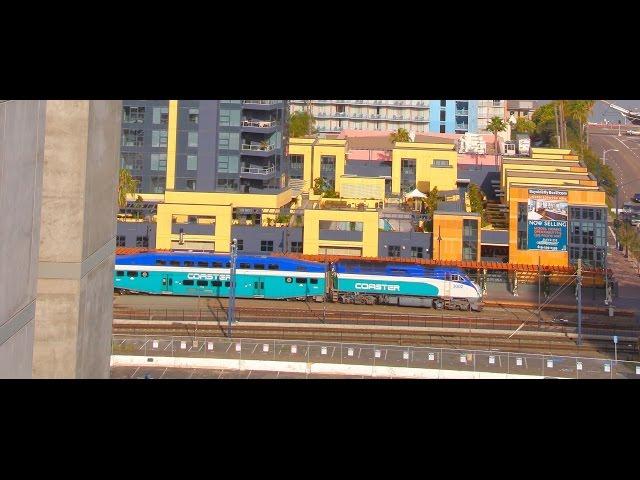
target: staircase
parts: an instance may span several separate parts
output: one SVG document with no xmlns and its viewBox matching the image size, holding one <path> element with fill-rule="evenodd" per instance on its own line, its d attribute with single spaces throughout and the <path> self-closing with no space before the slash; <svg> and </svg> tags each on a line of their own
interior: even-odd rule
<svg viewBox="0 0 640 480">
<path fill-rule="evenodd" d="M 297 197 L 302 191 L 304 187 L 304 180 L 302 179 L 289 179 L 289 183 L 288 187 L 292 190 L 292 197 Z"/>
<path fill-rule="evenodd" d="M 495 229 L 508 229 L 508 224 L 509 210 L 508 206 L 499 202 L 487 202 L 485 209 L 486 217 Z"/>
</svg>

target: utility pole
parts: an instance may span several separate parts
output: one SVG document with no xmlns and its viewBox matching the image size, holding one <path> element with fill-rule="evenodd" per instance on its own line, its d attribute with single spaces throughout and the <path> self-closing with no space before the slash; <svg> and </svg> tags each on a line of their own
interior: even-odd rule
<svg viewBox="0 0 640 480">
<path fill-rule="evenodd" d="M 231 243 L 230 268 L 230 284 L 228 306 L 227 312 L 228 320 L 228 337 L 232 339 L 232 323 L 234 322 L 235 310 L 236 281 L 236 272 L 237 250 L 237 239 L 234 238 Z"/>
<path fill-rule="evenodd" d="M 539 255 L 538 262 L 538 313 L 538 328 L 540 328 L 541 320 L 541 311 L 540 313 L 541 307 L 540 305 L 541 301 L 541 262 L 540 257 Z"/>
<path fill-rule="evenodd" d="M 560 126 L 559 112 L 559 108 L 557 104 L 555 104 L 554 107 L 555 124 L 556 128 L 556 132 L 557 144 L 558 148 L 562 147 L 559 124 Z"/>
<path fill-rule="evenodd" d="M 578 258 L 578 262 L 576 276 L 577 295 L 578 309 L 578 346 L 582 346 L 582 297 L 581 293 L 582 275 L 582 259 Z"/>
</svg>

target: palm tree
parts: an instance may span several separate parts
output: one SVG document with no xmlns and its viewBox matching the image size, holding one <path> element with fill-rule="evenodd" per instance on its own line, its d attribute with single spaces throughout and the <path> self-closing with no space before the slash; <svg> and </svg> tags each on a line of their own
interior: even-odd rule
<svg viewBox="0 0 640 480">
<path fill-rule="evenodd" d="M 587 121 L 595 104 L 595 100 L 575 100 L 573 101 L 565 101 L 565 109 L 569 117 L 578 123 L 580 135 L 580 143 L 583 147 Z"/>
<path fill-rule="evenodd" d="M 399 128 L 396 132 L 392 132 L 390 135 L 391 141 L 395 143 L 396 142 L 410 142 L 411 140 L 409 134 L 407 130 L 403 128 Z"/>
<path fill-rule="evenodd" d="M 313 117 L 309 112 L 299 111 L 294 113 L 289 117 L 288 124 L 289 137 L 293 138 L 313 134 L 315 129 L 314 128 L 315 119 Z"/>
<path fill-rule="evenodd" d="M 505 131 L 507 128 L 507 123 L 503 119 L 498 116 L 493 116 L 489 123 L 485 129 L 494 134 L 495 163 L 497 167 L 498 164 L 498 151 L 497 138 L 498 132 Z"/>
<path fill-rule="evenodd" d="M 127 197 L 129 194 L 134 195 L 137 191 L 137 187 L 139 182 L 132 177 L 130 171 L 122 167 L 119 172 L 118 197 L 118 204 L 120 208 L 125 208 L 127 201 Z"/>
</svg>

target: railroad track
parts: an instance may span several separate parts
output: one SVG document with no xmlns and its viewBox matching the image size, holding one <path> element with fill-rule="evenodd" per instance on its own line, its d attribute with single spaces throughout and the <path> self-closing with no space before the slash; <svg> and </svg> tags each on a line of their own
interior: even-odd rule
<svg viewBox="0 0 640 480">
<path fill-rule="evenodd" d="M 513 331 L 526 321 L 522 330 L 573 333 L 577 328 L 577 322 L 573 320 L 555 321 L 547 318 L 540 322 L 539 329 L 537 319 L 526 312 L 518 318 L 490 318 L 468 315 L 453 315 L 375 312 L 359 312 L 340 310 L 325 310 L 317 308 L 282 309 L 268 308 L 244 308 L 236 308 L 236 319 L 243 323 L 272 321 L 279 323 L 295 323 L 376 326 L 405 327 L 433 327 L 467 329 L 484 329 Z M 114 318 L 130 320 L 221 322 L 226 321 L 226 310 L 221 308 L 193 309 L 139 309 L 114 305 Z M 602 335 L 621 335 L 640 337 L 640 331 L 633 325 L 620 321 L 606 323 L 602 321 L 582 321 L 583 333 Z"/>
<path fill-rule="evenodd" d="M 276 339 L 354 343 L 426 346 L 437 348 L 461 348 L 510 352 L 525 352 L 564 355 L 612 357 L 615 351 L 611 340 L 593 335 L 585 335 L 582 348 L 576 345 L 574 335 L 570 334 L 564 335 L 551 332 L 524 332 L 511 338 L 501 333 L 473 330 L 457 331 L 449 329 L 430 329 L 411 327 L 393 327 L 377 326 L 293 324 L 273 323 L 235 324 L 232 330 L 234 338 Z M 223 322 L 164 322 L 114 321 L 113 334 L 171 336 L 218 337 L 227 337 L 227 325 Z M 638 360 L 638 345 L 637 338 L 621 337 L 617 350 L 619 360 Z"/>
</svg>

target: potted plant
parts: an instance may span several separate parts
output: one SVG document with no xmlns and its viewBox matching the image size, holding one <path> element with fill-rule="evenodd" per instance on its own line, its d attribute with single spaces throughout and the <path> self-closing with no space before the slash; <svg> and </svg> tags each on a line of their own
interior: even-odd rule
<svg viewBox="0 0 640 480">
<path fill-rule="evenodd" d="M 268 141 L 264 140 L 263 139 L 260 143 L 260 149 L 263 150 L 268 150 L 268 149 L 270 145 Z"/>
</svg>

